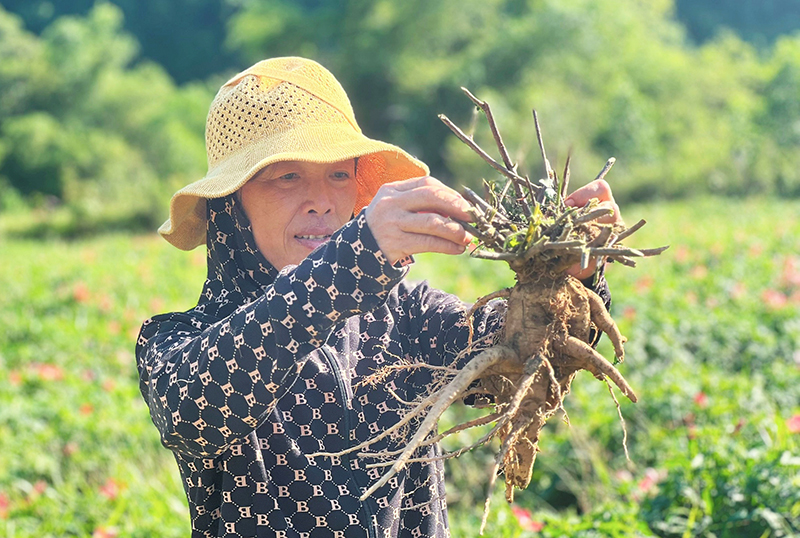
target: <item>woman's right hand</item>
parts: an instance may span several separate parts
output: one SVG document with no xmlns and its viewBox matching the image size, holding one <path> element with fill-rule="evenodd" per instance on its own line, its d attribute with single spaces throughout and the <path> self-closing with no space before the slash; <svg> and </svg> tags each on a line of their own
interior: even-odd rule
<svg viewBox="0 0 800 538">
<path fill-rule="evenodd" d="M 468 212 L 470 205 L 459 193 L 432 177 L 426 176 L 385 184 L 381 187 L 365 211 L 367 223 L 381 250 L 392 264 L 412 254 L 427 252 L 450 254 L 462 254 L 473 238 L 463 227 L 452 219 L 468 222 L 473 219 Z"/>
</svg>

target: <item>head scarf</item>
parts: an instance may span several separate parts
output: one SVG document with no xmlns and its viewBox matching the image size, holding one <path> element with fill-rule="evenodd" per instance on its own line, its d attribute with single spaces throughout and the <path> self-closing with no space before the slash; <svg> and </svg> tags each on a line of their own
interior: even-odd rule
<svg viewBox="0 0 800 538">
<path fill-rule="evenodd" d="M 266 259 L 257 247 L 250 223 L 236 195 L 232 194 L 221 198 L 207 200 L 207 278 L 195 310 L 205 316 L 218 319 L 224 318 L 239 306 L 255 299 L 272 283 L 278 274 L 278 270 Z"/>
</svg>

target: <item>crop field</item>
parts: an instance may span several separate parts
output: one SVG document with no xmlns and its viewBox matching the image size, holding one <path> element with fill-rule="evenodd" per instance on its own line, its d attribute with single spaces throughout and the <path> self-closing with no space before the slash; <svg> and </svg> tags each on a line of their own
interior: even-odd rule
<svg viewBox="0 0 800 538">
<path fill-rule="evenodd" d="M 508 507 L 498 485 L 486 536 L 495 537 L 787 537 L 800 535 L 800 201 L 707 199 L 623 208 L 627 223 L 646 217 L 649 224 L 625 242 L 633 247 L 672 246 L 662 256 L 641 261 L 636 269 L 613 265 L 606 270 L 613 297 L 612 312 L 628 342 L 621 370 L 639 396 L 638 405 L 619 397 L 619 413 L 606 385 L 579 373 L 565 402 L 570 424 L 556 416 L 545 427 L 531 485 Z M 0 537 L 187 537 L 189 514 L 172 454 L 163 449 L 139 393 L 133 346 L 141 321 L 155 313 L 192 308 L 205 278 L 204 248 L 185 254 L 155 236 L 111 234 L 70 241 L 26 239 L 7 215 L 0 226 Z M 410 276 L 459 295 L 469 302 L 510 282 L 511 274 L 503 263 L 430 255 L 419 256 Z M 453 537 L 473 537 L 479 525 L 493 447 L 485 447 L 448 463 L 448 491 Z M 598 349 L 608 358 L 613 354 L 605 338 Z M 468 415 L 471 410 L 463 406 L 450 413 Z"/>
</svg>

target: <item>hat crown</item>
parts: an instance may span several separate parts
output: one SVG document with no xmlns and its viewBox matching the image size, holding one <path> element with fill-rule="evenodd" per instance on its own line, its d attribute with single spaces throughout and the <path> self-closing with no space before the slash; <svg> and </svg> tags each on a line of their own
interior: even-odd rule
<svg viewBox="0 0 800 538">
<path fill-rule="evenodd" d="M 262 61 L 233 77 L 218 92 L 211 105 L 206 124 L 206 146 L 209 171 L 233 154 L 242 151 L 255 142 L 263 142 L 273 136 L 284 133 L 303 125 L 340 125 L 360 133 L 350 102 L 343 88 L 331 73 L 318 63 L 304 58 L 286 57 Z"/>
</svg>

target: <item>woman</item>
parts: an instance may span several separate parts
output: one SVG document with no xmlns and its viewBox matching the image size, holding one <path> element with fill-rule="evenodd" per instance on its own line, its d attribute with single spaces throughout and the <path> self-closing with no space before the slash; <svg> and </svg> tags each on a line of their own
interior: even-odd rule
<svg viewBox="0 0 800 538">
<path fill-rule="evenodd" d="M 403 281 L 410 255 L 422 252 L 461 254 L 472 237 L 451 218 L 469 221 L 467 202 L 456 192 L 428 176 L 428 167 L 397 147 L 366 138 L 359 130 L 346 94 L 334 77 L 319 64 L 302 58 L 279 58 L 260 62 L 223 85 L 211 106 L 205 131 L 209 170 L 205 178 L 176 192 L 161 234 L 172 244 L 187 251 L 206 241 L 209 273 L 197 306 L 187 312 L 159 315 L 144 323 L 136 346 L 141 390 L 165 446 L 174 452 L 188 498 L 194 536 L 361 537 L 448 536 L 442 462 L 410 465 L 364 503 L 358 498 L 381 473 L 364 465 L 373 461 L 353 454 L 337 458 L 308 456 L 318 451 L 337 452 L 364 441 L 399 421 L 405 402 L 427 391 L 432 380 L 428 368 L 401 369 L 378 385 L 362 381 L 382 367 L 400 360 L 438 365 L 450 364 L 466 343 L 465 305 L 455 297 L 424 285 L 412 286 Z M 608 185 L 597 181 L 571 195 L 572 203 L 581 204 L 593 197 L 616 209 Z M 478 336 L 497 332 L 501 320 L 490 306 L 477 313 L 473 323 Z M 399 439 L 384 439 L 372 449 L 397 448 Z"/>
</svg>

